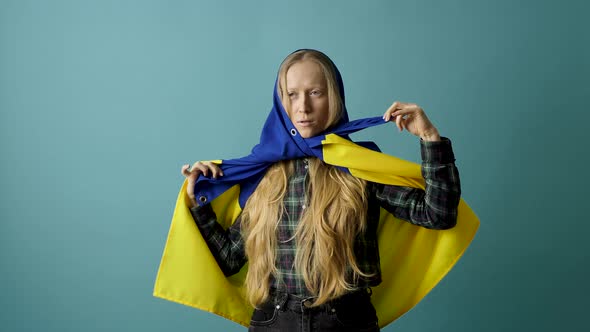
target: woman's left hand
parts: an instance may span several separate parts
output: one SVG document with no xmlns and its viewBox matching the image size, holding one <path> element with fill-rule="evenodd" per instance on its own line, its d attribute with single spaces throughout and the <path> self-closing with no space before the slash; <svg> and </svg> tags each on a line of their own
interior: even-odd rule
<svg viewBox="0 0 590 332">
<path fill-rule="evenodd" d="M 401 132 L 404 128 L 409 132 L 416 136 L 428 141 L 433 141 L 440 140 L 440 136 L 437 129 L 430 121 L 422 108 L 415 104 L 411 103 L 404 103 L 397 101 L 392 104 L 392 106 L 383 114 L 383 119 L 386 121 L 394 121 Z"/>
</svg>

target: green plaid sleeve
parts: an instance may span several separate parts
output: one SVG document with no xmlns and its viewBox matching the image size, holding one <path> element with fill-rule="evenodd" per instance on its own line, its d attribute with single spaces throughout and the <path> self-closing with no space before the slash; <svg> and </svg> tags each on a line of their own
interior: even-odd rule
<svg viewBox="0 0 590 332">
<path fill-rule="evenodd" d="M 413 224 L 432 229 L 448 229 L 456 226 L 457 210 L 461 194 L 459 174 L 456 165 L 450 139 L 442 136 L 440 141 L 420 141 L 422 158 L 421 171 L 425 181 L 425 189 L 388 185 L 376 185 L 377 191 L 376 196 L 381 206 L 396 216 Z"/>
<path fill-rule="evenodd" d="M 190 209 L 192 215 L 211 252 L 215 258 L 218 264 L 226 276 L 229 276 L 239 272 L 247 260 L 245 253 L 244 241 L 240 231 L 241 221 L 240 217 L 226 230 L 218 223 L 215 213 L 209 204 L 195 207 Z"/>
</svg>

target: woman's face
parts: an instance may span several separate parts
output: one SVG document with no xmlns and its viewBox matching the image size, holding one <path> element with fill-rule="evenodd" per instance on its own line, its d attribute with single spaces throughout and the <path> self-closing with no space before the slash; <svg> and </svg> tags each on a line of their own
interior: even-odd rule
<svg viewBox="0 0 590 332">
<path fill-rule="evenodd" d="M 289 116 L 302 138 L 307 138 L 315 136 L 327 128 L 329 117 L 329 107 L 327 85 L 325 77 L 319 64 L 310 60 L 304 60 L 295 63 L 289 68 L 286 74 L 286 85 L 288 97 L 288 102 L 290 102 L 290 112 Z"/>
</svg>

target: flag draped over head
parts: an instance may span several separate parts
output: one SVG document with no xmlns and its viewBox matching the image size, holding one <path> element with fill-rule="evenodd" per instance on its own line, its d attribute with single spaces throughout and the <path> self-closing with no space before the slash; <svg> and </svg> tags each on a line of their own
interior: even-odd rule
<svg viewBox="0 0 590 332">
<path fill-rule="evenodd" d="M 310 138 L 302 138 L 283 107 L 278 90 L 279 78 L 275 82 L 272 108 L 263 127 L 259 143 L 243 158 L 214 161 L 222 170 L 225 175 L 216 179 L 200 175 L 195 184 L 195 195 L 199 205 L 211 204 L 220 224 L 225 228 L 229 227 L 238 217 L 247 201 L 270 166 L 278 161 L 306 157 L 316 157 L 357 177 L 373 182 L 424 189 L 425 185 L 419 164 L 381 153 L 374 142 L 351 142 L 348 134 L 370 127 L 386 123 L 380 116 L 350 121 L 346 109 L 342 78 L 336 66 L 332 63 L 336 76 L 337 85 L 342 98 L 342 116 L 336 124 L 323 133 Z M 377 311 L 380 327 L 387 325 L 417 304 L 449 271 L 467 248 L 477 231 L 480 221 L 463 199 L 459 203 L 456 227 L 446 230 L 433 230 L 414 225 L 397 218 L 382 208 L 378 231 L 378 242 L 383 283 L 373 289 L 372 301 Z M 248 264 L 236 275 L 225 277 L 201 235 L 190 213 L 185 181 L 179 192 L 169 232 L 154 288 L 154 296 L 194 307 L 217 314 L 248 327 L 253 309 L 245 299 L 243 285 Z"/>
</svg>

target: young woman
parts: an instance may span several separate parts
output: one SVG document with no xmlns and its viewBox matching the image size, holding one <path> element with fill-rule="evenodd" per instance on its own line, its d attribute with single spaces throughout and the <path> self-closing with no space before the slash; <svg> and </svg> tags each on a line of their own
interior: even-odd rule
<svg viewBox="0 0 590 332">
<path fill-rule="evenodd" d="M 448 229 L 456 226 L 457 210 L 461 194 L 459 176 L 450 140 L 441 136 L 419 105 L 397 101 L 383 114 L 383 120 L 394 122 L 400 131 L 405 130 L 420 138 L 422 169 L 426 189 L 379 184 L 356 177 L 315 157 L 307 157 L 281 160 L 270 166 L 248 199 L 239 218 L 226 230 L 218 224 L 210 204 L 198 204 L 194 187 L 198 176 L 221 178 L 225 174 L 216 162 L 201 162 L 182 166 L 181 173 L 188 178 L 187 193 L 193 204 L 191 214 L 225 276 L 236 274 L 248 261 L 245 287 L 248 300 L 255 309 L 250 324 L 250 331 L 379 331 L 376 312 L 371 301 L 371 288 L 382 282 L 377 237 L 380 208 L 385 209 L 397 217 L 412 224 L 432 229 Z M 299 50 L 289 55 L 280 66 L 276 92 L 292 126 L 291 135 L 307 139 L 326 133 L 348 121 L 339 71 L 327 56 L 316 50 Z"/>
</svg>

